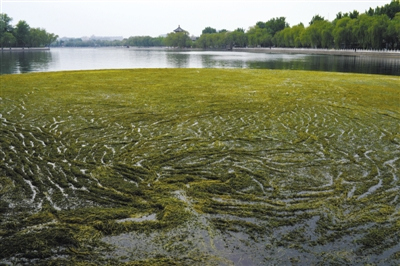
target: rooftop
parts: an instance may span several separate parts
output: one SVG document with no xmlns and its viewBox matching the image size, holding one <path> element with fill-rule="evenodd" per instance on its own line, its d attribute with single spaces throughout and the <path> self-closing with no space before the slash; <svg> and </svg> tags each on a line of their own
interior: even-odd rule
<svg viewBox="0 0 400 266">
<path fill-rule="evenodd" d="M 183 32 L 186 30 L 183 30 L 180 26 L 179 24 L 178 27 L 178 28 L 173 31 L 176 32 Z"/>
</svg>

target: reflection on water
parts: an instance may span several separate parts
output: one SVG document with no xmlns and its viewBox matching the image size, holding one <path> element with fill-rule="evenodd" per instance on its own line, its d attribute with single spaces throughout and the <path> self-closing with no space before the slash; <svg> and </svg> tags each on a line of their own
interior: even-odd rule
<svg viewBox="0 0 400 266">
<path fill-rule="evenodd" d="M 368 57 L 342 56 L 313 55 L 311 56 L 305 56 L 304 58 L 287 61 L 287 60 L 256 61 L 249 62 L 248 68 L 256 68 L 284 69 L 309 70 L 336 72 L 370 73 L 368 74 L 379 74 L 400 75 L 400 59 L 386 58 Z"/>
<path fill-rule="evenodd" d="M 151 49 L 121 48 L 54 48 L 49 51 L 21 52 L 6 52 L 0 53 L 1 63 L 1 74 L 33 72 L 72 70 L 111 69 L 146 68 L 241 68 L 264 69 L 287 69 L 358 73 L 400 75 L 400 58 L 363 57 L 347 56 L 325 55 L 285 54 L 274 54 L 227 51 L 181 51 L 165 49 Z"/>
<path fill-rule="evenodd" d="M 167 62 L 171 65 L 176 68 L 188 68 L 190 60 L 190 54 L 180 53 L 168 53 L 166 54 L 167 58 Z"/>
<path fill-rule="evenodd" d="M 12 52 L 4 50 L 4 51 L 0 53 L 1 65 L 1 74 L 23 73 L 41 71 L 47 71 L 49 65 L 52 60 L 52 56 L 51 52 L 47 51 L 42 51 L 16 52 Z"/>
</svg>

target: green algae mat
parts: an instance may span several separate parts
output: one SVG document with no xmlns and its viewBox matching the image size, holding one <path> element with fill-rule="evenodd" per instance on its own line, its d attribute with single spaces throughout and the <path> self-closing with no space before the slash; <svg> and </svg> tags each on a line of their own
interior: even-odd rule
<svg viewBox="0 0 400 266">
<path fill-rule="evenodd" d="M 0 264 L 108 265 L 211 265 L 330 264 L 377 264 L 396 265 L 400 264 L 400 77 L 387 76 L 295 71 L 259 70 L 177 69 L 144 69 L 41 73 L 0 76 L 0 122 Z"/>
</svg>

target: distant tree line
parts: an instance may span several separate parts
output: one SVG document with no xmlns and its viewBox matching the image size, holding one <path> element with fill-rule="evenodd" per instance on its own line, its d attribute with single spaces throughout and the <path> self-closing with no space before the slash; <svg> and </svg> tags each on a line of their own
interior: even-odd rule
<svg viewBox="0 0 400 266">
<path fill-rule="evenodd" d="M 392 0 L 392 2 L 381 7 L 371 8 L 362 15 L 357 11 L 346 13 L 339 12 L 332 23 L 319 15 L 315 15 L 309 23 L 308 28 L 301 23 L 292 27 L 289 26 L 285 17 L 279 17 L 271 19 L 266 22 L 258 22 L 246 31 L 240 28 L 233 31 L 221 30 L 217 31 L 215 28 L 207 27 L 203 30 L 201 36 L 195 41 L 192 40 L 187 32 L 170 33 L 166 38 L 158 38 L 157 44 L 168 46 L 181 47 L 193 47 L 207 49 L 225 49 L 235 47 L 270 47 L 274 46 L 279 47 L 333 48 L 356 49 L 400 49 L 400 0 Z"/>
<path fill-rule="evenodd" d="M 52 33 L 48 33 L 45 29 L 39 28 L 31 28 L 26 21 L 22 20 L 20 21 L 14 26 L 11 25 L 12 18 L 4 13 L 0 13 L 0 47 L 37 47 L 48 46 L 52 43 L 57 40 L 58 36 Z"/>
<path fill-rule="evenodd" d="M 11 19 L 5 14 L 1 14 L 0 37 L 1 46 L 41 46 L 46 45 L 74 47 L 95 46 L 126 46 L 149 47 L 167 46 L 184 48 L 189 47 L 208 49 L 229 49 L 233 47 L 288 47 L 366 49 L 400 49 L 400 0 L 392 0 L 390 4 L 368 10 L 361 14 L 357 11 L 346 13 L 339 12 L 334 20 L 330 22 L 320 15 L 315 15 L 306 27 L 303 23 L 290 27 L 285 17 L 273 18 L 265 22 L 260 21 L 246 31 L 242 27 L 230 32 L 225 29 L 220 30 L 210 27 L 206 27 L 199 38 L 190 37 L 188 32 L 173 32 L 164 37 L 136 36 L 121 40 L 82 40 L 81 38 L 57 39 L 57 35 L 47 33 L 44 29 L 30 28 L 26 21 L 21 21 L 13 28 L 10 23 Z"/>
<path fill-rule="evenodd" d="M 266 22 L 258 22 L 245 33 L 242 29 L 238 29 L 232 32 L 222 31 L 218 31 L 210 27 L 205 28 L 194 46 L 201 48 L 225 48 L 235 46 L 269 47 L 273 46 L 282 47 L 334 48 L 338 48 L 355 49 L 359 48 L 366 49 L 400 49 L 400 0 L 394 0 L 389 4 L 373 9 L 371 8 L 363 14 L 356 11 L 345 13 L 339 12 L 334 20 L 331 22 L 316 14 L 311 20 L 307 28 L 301 23 L 290 28 L 284 17 L 274 18 Z"/>
<path fill-rule="evenodd" d="M 348 48 L 354 49 L 358 48 L 365 49 L 400 49 L 400 8 L 399 1 L 394 1 L 390 4 L 397 3 L 398 11 L 392 18 L 386 14 L 380 14 L 376 12 L 372 13 L 366 13 L 359 15 L 357 11 L 350 13 L 338 13 L 335 20 L 330 22 L 319 16 L 314 16 L 306 29 L 302 23 L 293 27 L 288 27 L 279 32 L 274 36 L 273 41 L 274 45 L 282 47 L 301 47 L 324 48 Z"/>
<path fill-rule="evenodd" d="M 158 37 L 154 38 L 149 36 L 139 36 L 135 37 L 131 37 L 123 41 L 123 44 L 129 46 L 148 47 L 154 47 L 161 46 L 165 46 L 164 39 L 163 37 Z"/>
<path fill-rule="evenodd" d="M 120 46 L 124 45 L 122 41 L 120 40 L 106 40 L 90 39 L 84 40 L 81 38 L 61 38 L 63 39 L 58 39 L 51 44 L 52 47 L 95 47 L 100 46 L 98 47 L 107 46 Z"/>
</svg>

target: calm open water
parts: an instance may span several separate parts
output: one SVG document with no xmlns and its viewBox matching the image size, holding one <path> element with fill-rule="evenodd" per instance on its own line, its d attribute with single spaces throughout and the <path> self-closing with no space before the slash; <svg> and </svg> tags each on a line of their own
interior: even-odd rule
<svg viewBox="0 0 400 266">
<path fill-rule="evenodd" d="M 10 52 L 5 50 L 0 54 L 1 64 L 0 74 L 58 71 L 67 70 L 112 69 L 141 68 L 240 68 L 263 69 L 287 69 L 344 72 L 395 75 L 400 76 L 400 58 L 363 57 L 347 56 L 323 55 L 283 54 L 274 54 L 227 51 L 182 51 L 163 49 L 140 49 L 119 47 L 121 48 L 53 48 L 49 51 L 21 52 Z"/>
</svg>

